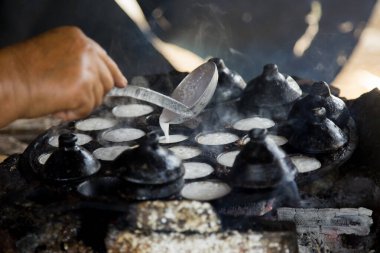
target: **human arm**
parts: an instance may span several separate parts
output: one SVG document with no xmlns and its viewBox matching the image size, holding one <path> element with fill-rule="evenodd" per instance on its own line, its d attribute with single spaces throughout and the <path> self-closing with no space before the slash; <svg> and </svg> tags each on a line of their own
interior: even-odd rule
<svg viewBox="0 0 380 253">
<path fill-rule="evenodd" d="M 83 117 L 89 114 L 96 106 L 100 105 L 104 96 L 113 86 L 124 87 L 127 81 L 115 63 L 100 46 L 89 38 L 79 29 L 75 27 L 61 27 L 49 31 L 26 41 L 4 48 L 0 50 L 0 128 L 18 118 L 30 118 L 53 114 L 65 120 L 71 120 Z"/>
</svg>

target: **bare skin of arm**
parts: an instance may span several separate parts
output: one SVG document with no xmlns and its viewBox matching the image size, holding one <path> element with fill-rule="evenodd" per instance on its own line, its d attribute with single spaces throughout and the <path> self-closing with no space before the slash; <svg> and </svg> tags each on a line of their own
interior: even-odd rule
<svg viewBox="0 0 380 253">
<path fill-rule="evenodd" d="M 123 87 L 127 86 L 127 81 L 115 63 L 99 45 L 88 37 L 79 29 L 75 27 L 61 27 L 49 31 L 26 41 L 1 49 L 0 50 L 0 127 L 4 126 L 19 118 L 30 118 L 53 114 L 65 120 L 74 120 L 88 115 L 96 106 L 100 105 L 105 94 L 114 86 Z"/>
</svg>

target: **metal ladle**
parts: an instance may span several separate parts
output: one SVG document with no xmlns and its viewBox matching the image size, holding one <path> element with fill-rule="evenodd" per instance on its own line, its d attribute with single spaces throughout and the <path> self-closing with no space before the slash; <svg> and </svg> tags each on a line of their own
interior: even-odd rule
<svg viewBox="0 0 380 253">
<path fill-rule="evenodd" d="M 160 122 L 171 124 L 179 124 L 196 116 L 204 109 L 211 99 L 216 89 L 218 78 L 218 72 L 216 66 L 213 62 L 206 62 L 198 67 L 186 76 L 176 88 L 170 97 L 146 88 L 131 85 L 124 88 L 113 88 L 106 96 L 124 96 L 131 97 L 157 105 L 164 108 L 164 109 L 160 117 Z"/>
</svg>

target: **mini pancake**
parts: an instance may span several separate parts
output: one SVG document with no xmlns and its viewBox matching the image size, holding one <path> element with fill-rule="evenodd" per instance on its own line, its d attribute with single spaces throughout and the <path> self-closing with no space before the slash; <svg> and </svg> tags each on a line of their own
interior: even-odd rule
<svg viewBox="0 0 380 253">
<path fill-rule="evenodd" d="M 315 158 L 302 155 L 296 155 L 290 157 L 291 160 L 298 170 L 299 173 L 304 173 L 313 171 L 319 169 L 321 166 L 321 162 Z"/>
<path fill-rule="evenodd" d="M 225 132 L 215 132 L 213 133 L 209 133 L 201 134 L 196 137 L 196 141 L 201 144 L 204 145 L 223 145 L 235 142 L 235 141 L 239 140 L 239 137 L 236 135 L 231 133 Z"/>
<path fill-rule="evenodd" d="M 227 184 L 220 181 L 206 181 L 194 182 L 186 184 L 183 188 L 181 192 L 181 194 L 184 198 L 193 200 L 202 201 L 207 201 L 217 199 L 222 197 L 226 195 L 231 192 L 231 187 L 227 185 Z"/>
<path fill-rule="evenodd" d="M 112 161 L 124 151 L 130 148 L 129 146 L 113 146 L 109 147 L 99 148 L 94 151 L 93 154 L 97 159 L 105 161 Z"/>
<path fill-rule="evenodd" d="M 139 129 L 131 128 L 118 128 L 120 129 L 116 129 L 105 132 L 102 136 L 102 139 L 107 141 L 114 142 L 126 142 L 135 140 L 140 138 L 144 136 L 145 132 Z"/>
<path fill-rule="evenodd" d="M 120 105 L 113 108 L 112 113 L 117 117 L 125 117 L 129 118 L 138 117 L 142 116 L 147 115 L 154 111 L 153 107 L 148 105 L 140 104 L 129 104 L 125 105 Z"/>
<path fill-rule="evenodd" d="M 93 139 L 88 135 L 79 133 L 75 133 L 75 135 L 77 138 L 76 144 L 79 145 L 84 145 L 90 142 Z M 48 142 L 51 146 L 56 147 L 60 146 L 59 145 L 59 135 L 56 135 L 49 138 Z"/>
<path fill-rule="evenodd" d="M 266 118 L 258 117 L 252 117 L 250 118 L 242 119 L 238 121 L 233 124 L 233 128 L 237 130 L 244 131 L 248 131 L 252 129 L 266 129 L 275 126 L 275 122 L 270 119 Z"/>
<path fill-rule="evenodd" d="M 286 144 L 288 141 L 288 139 L 282 136 L 277 135 L 273 135 L 269 134 L 268 136 L 267 134 L 267 137 L 273 140 L 277 146 L 281 146 Z M 250 139 L 247 135 L 245 138 L 244 136 L 243 144 L 247 144 L 250 140 Z"/>
<path fill-rule="evenodd" d="M 41 155 L 38 157 L 38 162 L 42 165 L 44 165 L 47 161 L 51 155 L 53 153 L 45 153 Z"/>
<path fill-rule="evenodd" d="M 201 154 L 201 150 L 199 148 L 190 146 L 184 146 L 180 145 L 178 146 L 174 146 L 169 148 L 176 156 L 183 160 L 189 159 L 200 155 Z"/>
<path fill-rule="evenodd" d="M 181 142 L 188 139 L 190 137 L 180 134 L 176 134 L 174 135 L 170 135 L 167 137 L 165 136 L 161 136 L 159 139 L 159 143 L 164 144 L 176 143 Z"/>
<path fill-rule="evenodd" d="M 116 125 L 116 121 L 111 119 L 107 119 L 98 117 L 94 117 L 96 118 L 91 118 L 83 120 L 80 121 L 75 124 L 76 129 L 83 131 L 94 131 L 107 129 L 112 127 Z"/>
<path fill-rule="evenodd" d="M 212 166 L 207 163 L 199 162 L 187 162 L 183 163 L 185 170 L 184 180 L 185 179 L 195 179 L 205 177 L 213 173 L 214 169 Z"/>
<path fill-rule="evenodd" d="M 237 151 L 232 151 L 221 153 L 217 158 L 217 162 L 222 165 L 229 167 L 232 167 L 237 156 L 240 152 L 239 150 L 235 150 Z"/>
</svg>

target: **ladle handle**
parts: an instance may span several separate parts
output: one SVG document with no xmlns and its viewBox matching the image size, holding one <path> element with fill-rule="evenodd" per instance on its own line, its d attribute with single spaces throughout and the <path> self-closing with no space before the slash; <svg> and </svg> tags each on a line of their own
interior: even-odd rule
<svg viewBox="0 0 380 253">
<path fill-rule="evenodd" d="M 193 113 L 187 106 L 180 102 L 170 97 L 157 92 L 147 88 L 136 86 L 130 85 L 124 88 L 113 88 L 106 96 L 131 97 L 148 102 L 164 108 L 179 114 L 188 117 L 192 117 Z"/>
</svg>

